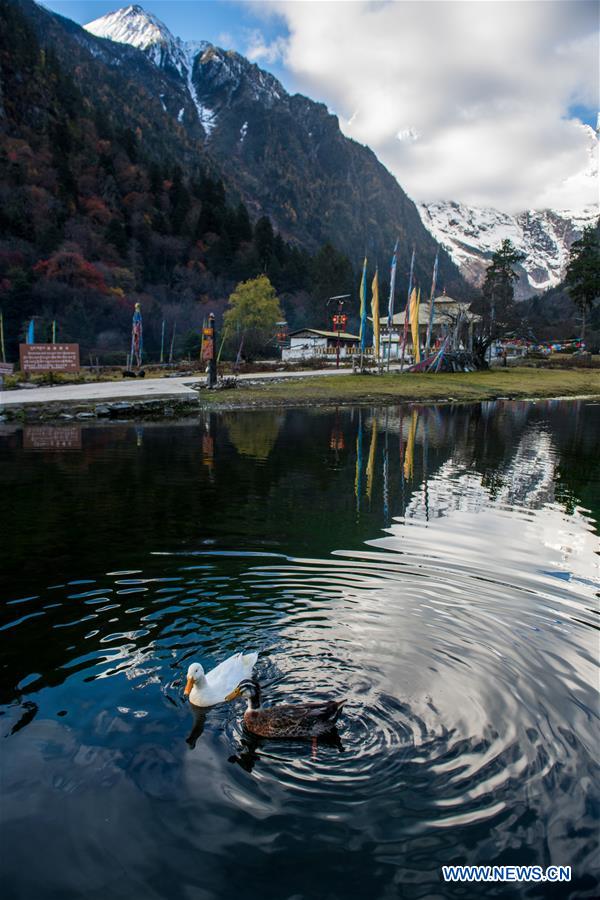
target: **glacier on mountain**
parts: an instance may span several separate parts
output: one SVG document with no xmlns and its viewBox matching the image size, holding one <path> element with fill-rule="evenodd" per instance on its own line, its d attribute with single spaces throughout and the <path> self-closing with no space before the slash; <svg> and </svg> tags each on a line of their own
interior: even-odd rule
<svg viewBox="0 0 600 900">
<path fill-rule="evenodd" d="M 201 103 L 193 79 L 194 60 L 213 46 L 207 41 L 185 41 L 173 36 L 167 27 L 156 17 L 137 5 L 131 5 L 86 24 L 84 28 L 94 36 L 129 45 L 143 51 L 156 66 L 165 69 L 173 68 L 186 83 L 191 98 L 198 112 L 199 120 L 208 136 L 216 124 L 215 114 Z"/>
<path fill-rule="evenodd" d="M 580 237 L 584 227 L 595 223 L 600 215 L 600 205 L 588 206 L 578 211 L 555 209 L 529 210 L 514 214 L 505 213 L 493 208 L 482 208 L 451 201 L 417 204 L 423 223 L 438 242 L 444 246 L 467 280 L 478 286 L 482 283 L 492 255 L 504 239 L 510 239 L 513 245 L 526 256 L 520 267 L 520 278 L 515 291 L 516 299 L 522 299 L 556 286 L 564 279 L 571 244 Z M 589 137 L 589 164 L 577 177 L 597 189 L 599 144 L 597 132 L 588 125 L 582 125 Z M 594 193 L 588 189 L 587 196 Z"/>
<path fill-rule="evenodd" d="M 599 209 L 589 208 L 577 214 L 566 212 L 547 210 L 538 211 L 532 210 L 513 215 L 489 208 L 477 208 L 454 202 L 438 202 L 418 205 L 423 223 L 438 242 L 444 246 L 467 280 L 480 287 L 492 256 L 504 239 L 510 239 L 513 245 L 526 256 L 519 268 L 521 276 L 515 292 L 516 299 L 522 299 L 555 286 L 563 280 L 572 243 L 580 237 L 584 227 L 595 222 Z"/>
</svg>

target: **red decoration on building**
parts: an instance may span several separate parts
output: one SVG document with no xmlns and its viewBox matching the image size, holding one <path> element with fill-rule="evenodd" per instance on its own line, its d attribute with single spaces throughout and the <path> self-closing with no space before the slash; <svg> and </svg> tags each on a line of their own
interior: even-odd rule
<svg viewBox="0 0 600 900">
<path fill-rule="evenodd" d="M 348 318 L 347 314 L 335 314 L 332 318 L 334 331 L 341 331 L 345 332 Z"/>
</svg>

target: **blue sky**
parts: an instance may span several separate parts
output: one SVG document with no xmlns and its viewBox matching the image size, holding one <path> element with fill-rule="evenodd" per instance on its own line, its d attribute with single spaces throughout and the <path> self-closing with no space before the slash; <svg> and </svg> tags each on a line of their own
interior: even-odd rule
<svg viewBox="0 0 600 900">
<path fill-rule="evenodd" d="M 344 134 L 371 147 L 412 198 L 418 201 L 453 200 L 476 206 L 491 206 L 507 212 L 548 208 L 576 211 L 598 202 L 597 143 L 593 134 L 599 105 L 599 29 L 597 0 L 475 0 L 337 0 L 141 0 L 140 5 L 163 21 L 173 34 L 185 39 L 203 39 L 239 52 L 277 76 L 290 93 L 297 91 L 325 104 L 337 114 Z M 84 24 L 126 5 L 116 0 L 41 0 L 48 8 Z"/>
<path fill-rule="evenodd" d="M 279 37 L 286 38 L 288 33 L 284 19 L 264 4 L 261 12 L 260 6 L 251 2 L 223 0 L 142 0 L 138 4 L 164 22 L 173 34 L 185 40 L 207 40 L 225 48 L 244 53 L 251 47 L 258 34 L 270 45 Z M 83 25 L 129 4 L 118 0 L 39 0 L 44 6 Z M 279 59 L 272 62 L 262 58 L 260 64 L 281 79 L 288 90 L 294 90 L 293 77 L 287 72 Z"/>
</svg>

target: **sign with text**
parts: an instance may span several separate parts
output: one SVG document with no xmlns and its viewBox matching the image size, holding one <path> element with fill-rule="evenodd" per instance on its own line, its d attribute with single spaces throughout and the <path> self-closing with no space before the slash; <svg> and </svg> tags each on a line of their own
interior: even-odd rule
<svg viewBox="0 0 600 900">
<path fill-rule="evenodd" d="M 57 344 L 23 344 L 19 345 L 20 361 L 20 367 L 23 372 L 39 373 L 54 372 L 78 372 L 80 367 L 79 344 L 72 344 L 55 343 Z"/>
<path fill-rule="evenodd" d="M 77 425 L 67 426 L 24 426 L 23 435 L 23 450 L 38 451 L 77 451 L 82 449 L 82 442 L 81 427 Z"/>
<path fill-rule="evenodd" d="M 0 377 L 13 374 L 14 369 L 14 365 L 11 363 L 0 362 Z"/>
</svg>

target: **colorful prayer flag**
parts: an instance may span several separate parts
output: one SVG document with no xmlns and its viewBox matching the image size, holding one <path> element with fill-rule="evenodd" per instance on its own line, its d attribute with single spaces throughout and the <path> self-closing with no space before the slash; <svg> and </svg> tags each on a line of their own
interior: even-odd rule
<svg viewBox="0 0 600 900">
<path fill-rule="evenodd" d="M 404 466 L 404 477 L 407 479 L 412 479 L 414 472 L 414 452 L 416 432 L 417 428 L 418 416 L 417 412 L 413 409 L 405 453 Z"/>
<path fill-rule="evenodd" d="M 141 305 L 136 302 L 134 310 L 132 322 L 131 353 L 131 365 L 133 366 L 135 358 L 136 366 L 140 367 L 142 363 L 143 340 Z"/>
<path fill-rule="evenodd" d="M 398 240 L 396 240 L 391 263 L 390 289 L 388 305 L 388 331 L 393 326 L 394 304 L 394 297 L 397 263 Z"/>
<path fill-rule="evenodd" d="M 367 258 L 365 255 L 360 288 L 360 347 L 361 353 L 364 353 L 366 349 L 367 325 L 367 305 L 366 301 L 367 285 L 366 281 L 367 275 Z"/>
<path fill-rule="evenodd" d="M 360 510 L 360 503 L 362 491 L 362 477 L 363 453 L 362 413 L 359 408 L 358 415 L 358 428 L 356 446 L 356 459 L 355 482 L 355 488 L 356 506 L 358 513 Z"/>
<path fill-rule="evenodd" d="M 435 296 L 437 281 L 439 250 L 436 253 L 433 270 L 431 290 L 430 298 L 429 319 L 426 340 L 426 351 L 429 350 L 430 346 L 434 314 Z"/>
<path fill-rule="evenodd" d="M 379 357 L 380 341 L 379 299 L 378 290 L 378 269 L 376 269 L 372 284 L 372 298 L 371 303 L 373 327 L 373 344 L 375 360 L 378 361 Z"/>
<path fill-rule="evenodd" d="M 413 245 L 410 268 L 409 281 L 405 311 L 401 356 L 401 365 L 403 366 L 410 319 L 410 299 L 412 291 L 415 257 L 415 248 Z"/>
<path fill-rule="evenodd" d="M 372 417 L 372 426 L 370 446 L 366 470 L 367 482 L 367 488 L 366 492 L 370 502 L 372 497 L 373 482 L 377 440 L 377 421 L 375 416 Z"/>
<path fill-rule="evenodd" d="M 410 319 L 413 348 L 414 362 L 416 363 L 420 362 L 419 327 L 420 289 L 413 288 L 410 305 Z"/>
</svg>

